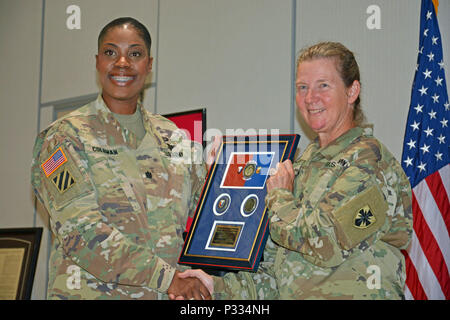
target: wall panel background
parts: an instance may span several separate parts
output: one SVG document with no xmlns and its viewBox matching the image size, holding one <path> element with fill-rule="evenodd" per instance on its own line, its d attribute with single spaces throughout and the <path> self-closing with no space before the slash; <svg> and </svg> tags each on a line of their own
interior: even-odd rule
<svg viewBox="0 0 450 320">
<path fill-rule="evenodd" d="M 290 83 L 291 63 L 290 59 L 291 33 L 291 12 L 292 2 L 288 0 L 275 1 L 267 0 L 239 0 L 221 1 L 199 0 L 182 1 L 170 0 L 161 2 L 159 31 L 160 35 L 158 63 L 157 112 L 164 113 L 201 106 L 207 107 L 207 127 L 220 129 L 224 134 L 227 128 L 255 129 L 266 128 L 276 128 L 284 132 L 289 132 L 290 102 Z"/>
</svg>

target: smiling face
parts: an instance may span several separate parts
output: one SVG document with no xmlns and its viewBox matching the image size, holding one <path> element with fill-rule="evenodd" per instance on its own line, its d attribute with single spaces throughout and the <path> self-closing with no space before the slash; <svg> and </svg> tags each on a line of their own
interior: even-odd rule
<svg viewBox="0 0 450 320">
<path fill-rule="evenodd" d="M 322 147 L 334 140 L 354 126 L 353 117 L 353 104 L 358 96 L 360 88 L 359 83 L 356 79 L 350 87 L 346 87 L 337 70 L 334 58 L 318 58 L 316 59 L 304 61 L 299 64 L 297 72 L 296 86 L 297 90 L 296 97 L 297 106 L 304 119 L 314 132 L 318 133 L 320 144 Z"/>
<path fill-rule="evenodd" d="M 119 102 L 124 103 L 128 103 L 136 105 L 140 93 L 143 89 L 147 75 L 151 72 L 152 66 L 152 59 L 148 53 L 148 49 L 144 41 L 135 28 L 127 24 L 110 29 L 107 33 L 106 33 L 99 47 L 96 57 L 96 66 L 98 73 L 100 83 L 102 87 L 102 95 L 105 102 L 110 108 Z M 117 113 L 127 113 L 120 110 L 112 110 Z"/>
</svg>

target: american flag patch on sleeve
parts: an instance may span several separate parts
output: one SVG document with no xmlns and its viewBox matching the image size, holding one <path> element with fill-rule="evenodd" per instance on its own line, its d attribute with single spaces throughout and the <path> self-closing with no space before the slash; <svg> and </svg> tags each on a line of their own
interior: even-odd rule
<svg viewBox="0 0 450 320">
<path fill-rule="evenodd" d="M 47 178 L 64 163 L 68 161 L 61 147 L 59 147 L 41 166 Z"/>
</svg>

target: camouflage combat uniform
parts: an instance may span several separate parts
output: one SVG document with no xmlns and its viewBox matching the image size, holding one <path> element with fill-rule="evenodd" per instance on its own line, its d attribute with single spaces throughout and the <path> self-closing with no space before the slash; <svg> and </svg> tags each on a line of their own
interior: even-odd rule
<svg viewBox="0 0 450 320">
<path fill-rule="evenodd" d="M 265 247 L 264 257 L 272 263 L 267 276 L 275 277 L 280 299 L 402 299 L 405 277 L 405 262 L 400 250 L 408 246 L 412 230 L 411 190 L 408 180 L 401 167 L 389 151 L 373 136 L 371 127 L 355 127 L 324 148 L 320 148 L 317 140 L 310 144 L 301 157 L 294 163 L 295 179 L 293 192 L 280 188 L 272 190 L 266 197 L 266 204 L 270 210 L 270 236 L 278 248 Z M 254 294 L 255 281 L 249 285 L 249 277 L 228 275 L 222 283 L 216 279 L 219 288 L 228 293 L 232 291 L 251 298 L 265 298 Z M 267 281 L 262 287 L 269 288 L 273 281 Z"/>
<path fill-rule="evenodd" d="M 151 114 L 139 104 L 138 108 L 142 115 L 146 134 L 140 142 L 134 134 L 120 125 L 99 95 L 96 100 L 58 120 L 37 136 L 33 154 L 32 175 L 32 185 L 37 196 L 47 209 L 54 238 L 50 260 L 48 291 L 48 299 L 146 299 L 167 298 L 166 292 L 173 278 L 179 253 L 183 243 L 182 236 L 188 215 L 193 214 L 203 184 L 206 171 L 204 165 L 186 164 L 182 159 L 190 159 L 192 148 L 191 142 L 174 133 L 178 129 L 172 122 L 158 115 Z M 201 163 L 201 153 L 195 153 L 197 163 Z"/>
</svg>

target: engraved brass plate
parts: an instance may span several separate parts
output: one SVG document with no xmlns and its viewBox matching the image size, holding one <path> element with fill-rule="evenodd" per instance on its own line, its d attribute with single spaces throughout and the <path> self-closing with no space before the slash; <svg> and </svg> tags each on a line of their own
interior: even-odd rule
<svg viewBox="0 0 450 320">
<path fill-rule="evenodd" d="M 233 225 L 220 225 L 216 225 L 210 245 L 212 247 L 218 247 L 216 246 L 225 247 L 235 247 L 237 241 L 242 227 Z"/>
</svg>

